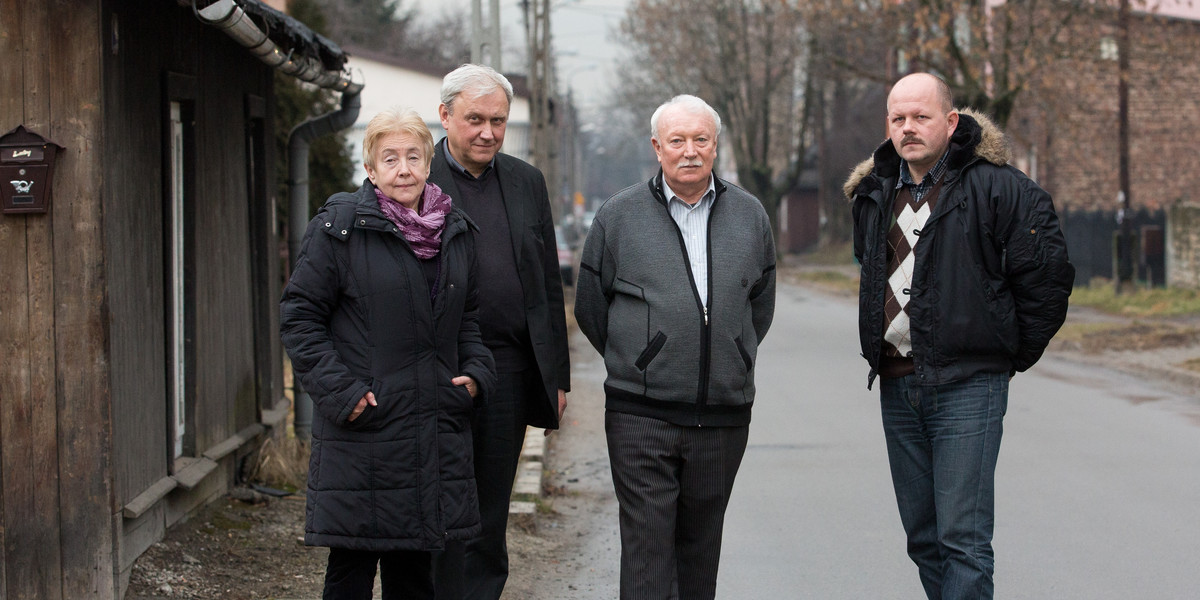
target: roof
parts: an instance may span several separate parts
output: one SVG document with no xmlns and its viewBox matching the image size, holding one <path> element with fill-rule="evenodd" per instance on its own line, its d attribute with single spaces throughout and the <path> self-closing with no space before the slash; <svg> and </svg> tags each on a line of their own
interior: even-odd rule
<svg viewBox="0 0 1200 600">
<path fill-rule="evenodd" d="M 347 45 L 345 54 L 438 78 L 444 77 L 453 67 L 448 69 L 428 61 L 407 57 L 398 56 L 387 53 L 369 49 L 358 45 Z M 527 77 L 522 74 L 505 73 L 504 75 L 513 87 L 514 95 L 518 97 L 529 98 L 530 94 Z"/>
<path fill-rule="evenodd" d="M 297 55 L 310 57 L 319 61 L 327 71 L 341 71 L 346 63 L 346 54 L 339 45 L 314 31 L 300 21 L 277 10 L 258 0 L 235 0 L 262 32 L 266 32 L 269 39 L 282 49 Z M 196 9 L 199 10 L 216 3 L 220 0 L 196 0 Z"/>
</svg>

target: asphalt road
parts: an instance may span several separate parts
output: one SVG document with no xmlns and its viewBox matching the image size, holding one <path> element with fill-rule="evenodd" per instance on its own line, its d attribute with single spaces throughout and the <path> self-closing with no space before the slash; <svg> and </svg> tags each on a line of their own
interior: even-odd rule
<svg viewBox="0 0 1200 600">
<path fill-rule="evenodd" d="M 1013 380 L 997 476 L 996 597 L 1010 599 L 1200 599 L 1200 401 L 1110 370 L 1080 365 L 1051 356 Z M 857 354 L 855 303 L 790 286 L 780 286 L 775 322 L 759 353 L 758 393 L 749 444 L 727 516 L 718 588 L 718 598 L 841 599 L 923 599 L 915 568 L 908 560 L 891 489 L 875 391 L 866 390 L 866 364 Z M 552 478 L 564 487 L 563 511 L 552 523 L 575 539 L 558 550 L 559 568 L 531 598 L 614 598 L 619 542 L 602 435 L 602 366 L 581 337 L 573 341 L 577 379 L 570 412 L 575 422 L 554 443 L 563 472 Z"/>
</svg>

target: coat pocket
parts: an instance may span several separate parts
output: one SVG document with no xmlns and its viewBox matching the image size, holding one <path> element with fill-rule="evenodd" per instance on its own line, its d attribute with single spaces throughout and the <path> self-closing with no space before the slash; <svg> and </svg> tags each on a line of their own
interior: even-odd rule
<svg viewBox="0 0 1200 600">
<path fill-rule="evenodd" d="M 635 361 L 635 365 L 638 370 L 644 372 L 649 365 L 661 350 L 667 340 L 667 336 L 662 332 L 658 331 L 655 336 Z"/>
<path fill-rule="evenodd" d="M 739 353 L 745 365 L 747 373 L 753 369 L 753 360 L 746 348 L 741 337 L 735 338 L 735 343 Z"/>
</svg>

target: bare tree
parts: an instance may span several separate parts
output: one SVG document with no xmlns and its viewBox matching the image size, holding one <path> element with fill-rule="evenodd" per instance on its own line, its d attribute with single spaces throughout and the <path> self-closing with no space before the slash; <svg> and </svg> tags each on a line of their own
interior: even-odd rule
<svg viewBox="0 0 1200 600">
<path fill-rule="evenodd" d="M 406 0 L 325 0 L 321 5 L 328 22 L 328 36 L 341 44 L 351 45 L 398 57 L 405 57 L 448 70 L 470 60 L 469 28 L 468 24 L 469 12 L 444 8 L 439 14 L 427 15 L 420 13 L 415 5 L 407 6 Z"/>
<path fill-rule="evenodd" d="M 321 6 L 328 22 L 328 35 L 340 43 L 370 48 L 382 52 L 390 52 L 400 48 L 411 31 L 411 26 L 416 14 L 415 8 L 403 8 L 403 0 L 328 0 Z"/>
<path fill-rule="evenodd" d="M 1000 126 L 1005 126 L 1017 107 L 1019 98 L 1037 85 L 1056 85 L 1056 80 L 1073 79 L 1072 73 L 1061 71 L 1062 61 L 1092 48 L 1081 48 L 1077 22 L 1093 23 L 1097 12 L 1112 12 L 1122 0 L 1027 0 L 1003 2 L 948 0 L 916 0 L 901 2 L 849 0 L 821 0 L 815 3 L 798 3 L 813 24 L 813 30 L 843 41 L 840 46 L 824 45 L 822 60 L 852 75 L 889 83 L 907 72 L 934 71 L 947 79 L 959 104 L 989 114 Z M 1150 0 L 1126 0 L 1137 10 L 1153 10 Z"/>
<path fill-rule="evenodd" d="M 626 49 L 621 68 L 624 77 L 617 89 L 617 99 L 645 119 L 657 104 L 678 93 L 691 93 L 706 99 L 721 115 L 725 125 L 721 147 L 732 149 L 739 184 L 762 201 L 777 233 L 779 198 L 794 185 L 802 168 L 806 135 L 805 91 L 808 78 L 801 14 L 780 0 L 704 0 L 688 2 L 669 0 L 636 0 L 629 8 L 617 36 Z"/>
</svg>

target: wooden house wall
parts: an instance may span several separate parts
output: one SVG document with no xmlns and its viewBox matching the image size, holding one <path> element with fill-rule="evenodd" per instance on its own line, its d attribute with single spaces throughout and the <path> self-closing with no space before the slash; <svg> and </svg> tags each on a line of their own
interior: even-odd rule
<svg viewBox="0 0 1200 600">
<path fill-rule="evenodd" d="M 185 200 L 190 240 L 188 268 L 193 283 L 190 397 L 195 444 L 184 455 L 199 456 L 260 421 L 260 410 L 271 409 L 282 395 L 281 355 L 277 335 L 278 266 L 269 258 L 275 246 L 270 179 L 272 72 L 219 30 L 201 24 L 189 11 L 169 2 L 109 2 L 104 19 L 107 36 L 105 101 L 106 143 L 104 210 L 105 239 L 110 259 L 106 265 L 112 362 L 113 461 L 117 520 L 123 507 L 172 475 L 168 401 L 168 301 L 165 192 L 166 112 L 171 95 L 184 95 L 193 107 L 190 182 Z M 219 468 L 194 489 L 170 491 L 145 514 L 123 520 L 119 567 L 123 573 L 146 546 L 160 538 L 165 528 L 230 484 L 237 468 L 235 454 L 219 459 Z M 265 179 L 250 185 L 247 134 L 255 119 L 265 141 L 263 154 L 255 158 Z"/>
<path fill-rule="evenodd" d="M 87 2 L 0 0 L 0 129 L 7 131 L 20 123 L 64 146 L 55 166 L 51 208 L 46 214 L 0 216 L 0 448 L 0 596 L 10 598 L 66 599 L 111 597 L 114 577 L 113 556 L 112 497 L 109 448 L 108 359 L 105 342 L 104 252 L 99 191 L 102 187 L 101 161 L 103 131 L 100 94 L 101 48 L 98 6 Z"/>
<path fill-rule="evenodd" d="M 109 38 L 115 21 L 118 39 L 115 54 L 111 46 L 105 56 L 107 81 L 104 92 L 107 120 L 104 216 L 108 253 L 112 258 L 105 264 L 108 283 L 114 449 L 115 502 L 117 509 L 167 473 L 167 384 L 164 303 L 162 148 L 163 47 L 169 44 L 171 29 L 159 26 L 166 3 L 160 3 L 158 11 L 115 11 L 108 15 Z M 122 457 L 141 457 L 137 461 Z"/>
<path fill-rule="evenodd" d="M 282 407 L 282 355 L 277 336 L 280 268 L 272 191 L 272 72 L 221 32 L 199 23 L 190 10 L 173 2 L 106 0 L 87 2 L 0 0 L 0 131 L 22 124 L 64 146 L 55 167 L 52 202 L 48 214 L 0 215 L 0 531 L 0 598 L 118 598 L 129 565 L 164 529 L 198 505 L 226 489 L 267 411 L 276 419 Z M 189 197 L 190 277 L 194 283 L 191 396 L 195 442 L 188 453 L 214 460 L 215 470 L 130 514 L 130 502 L 170 483 L 164 224 L 164 137 L 168 92 L 187 94 L 193 106 Z M 247 142 L 250 129 L 260 133 L 260 145 Z"/>
</svg>

